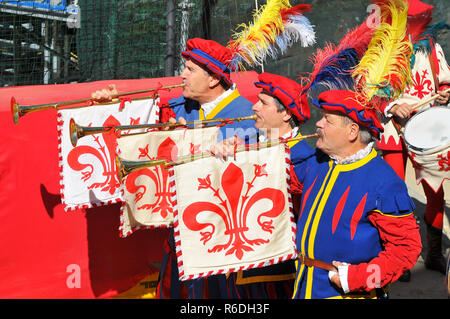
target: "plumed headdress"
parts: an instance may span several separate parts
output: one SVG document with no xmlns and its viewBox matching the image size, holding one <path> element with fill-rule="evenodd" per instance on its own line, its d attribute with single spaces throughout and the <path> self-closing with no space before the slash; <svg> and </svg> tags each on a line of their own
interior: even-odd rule
<svg viewBox="0 0 450 319">
<path fill-rule="evenodd" d="M 411 81 L 410 59 L 412 51 L 412 45 L 406 34 L 406 26 L 408 5 L 406 1 L 400 0 L 373 0 L 375 4 L 379 6 L 380 22 L 370 33 L 366 30 L 365 34 L 369 36 L 360 44 L 362 55 L 358 56 L 355 51 L 353 56 L 344 55 L 347 43 L 351 46 L 351 42 L 343 39 L 335 51 L 330 50 L 333 54 L 328 53 L 327 57 L 331 57 L 340 62 L 324 63 L 327 68 L 319 67 L 310 82 L 309 89 L 317 82 L 333 90 L 321 93 L 318 99 L 313 101 L 314 105 L 324 108 L 334 108 L 351 117 L 361 125 L 367 126 L 374 136 L 378 138 L 383 129 L 378 120 L 377 115 L 381 105 L 397 98 Z M 345 74 L 337 80 L 328 74 Z M 370 39 L 364 51 L 364 42 Z M 336 69 L 329 72 L 330 64 Z M 336 56 L 343 58 L 345 63 L 339 60 Z M 361 25 L 359 30 L 364 30 L 365 26 Z M 358 63 L 354 64 L 354 59 L 359 59 Z M 321 73 L 327 75 L 320 78 Z M 346 37 L 351 38 L 350 33 Z"/>
<path fill-rule="evenodd" d="M 266 61 L 267 57 L 276 58 L 279 53 L 284 54 L 287 48 L 295 42 L 299 41 L 304 48 L 315 43 L 315 32 L 310 22 L 303 14 L 311 9 L 311 5 L 302 4 L 292 7 L 288 0 L 268 0 L 266 5 L 262 6 L 254 15 L 253 22 L 247 26 L 243 24 L 239 26 L 242 30 L 234 34 L 228 45 L 233 55 L 230 65 L 232 70 L 245 69 L 245 65 L 250 66 L 261 65 Z"/>
</svg>

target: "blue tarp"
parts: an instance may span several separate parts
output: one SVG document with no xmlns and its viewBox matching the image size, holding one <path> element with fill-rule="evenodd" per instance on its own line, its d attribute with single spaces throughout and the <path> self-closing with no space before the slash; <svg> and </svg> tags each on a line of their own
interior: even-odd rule
<svg viewBox="0 0 450 319">
<path fill-rule="evenodd" d="M 48 0 L 23 1 L 5 0 L 0 0 L 0 4 L 16 5 L 19 6 L 37 9 L 42 9 L 60 12 L 77 13 L 77 8 L 73 6 L 70 6 L 70 0 L 64 0 L 58 1 L 58 5 L 50 4 L 54 1 Z"/>
</svg>

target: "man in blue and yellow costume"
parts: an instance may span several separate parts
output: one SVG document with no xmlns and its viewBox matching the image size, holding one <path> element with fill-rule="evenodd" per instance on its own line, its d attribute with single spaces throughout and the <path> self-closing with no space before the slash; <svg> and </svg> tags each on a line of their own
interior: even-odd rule
<svg viewBox="0 0 450 319">
<path fill-rule="evenodd" d="M 240 95 L 235 85 L 231 79 L 231 71 L 229 64 L 232 59 L 232 53 L 230 49 L 212 40 L 195 38 L 187 40 L 187 50 L 180 52 L 185 61 L 185 67 L 180 75 L 184 84 L 182 96 L 169 100 L 170 109 L 162 109 L 163 123 L 168 117 L 169 122 L 199 121 L 208 119 L 245 117 L 253 114 L 251 109 L 252 103 L 247 99 Z M 239 122 L 230 123 L 220 128 L 220 139 L 228 138 L 237 134 L 242 139 L 254 137 L 255 132 L 252 119 Z"/>
<path fill-rule="evenodd" d="M 303 158 L 313 154 L 312 148 L 303 140 L 288 140 L 301 136 L 300 127 L 310 118 L 310 110 L 306 95 L 302 93 L 303 87 L 291 79 L 278 75 L 265 72 L 259 75 L 255 86 L 263 90 L 258 95 L 258 100 L 252 108 L 256 115 L 255 126 L 258 131 L 259 142 L 265 142 L 269 140 L 285 140 L 290 148 L 291 158 Z M 295 263 L 291 260 L 285 262 L 265 267 L 241 271 L 229 275 L 234 282 L 230 291 L 235 298 L 244 299 L 256 298 L 261 299 L 284 299 L 291 298 L 292 294 L 295 275 Z M 290 191 L 294 205 L 294 214 L 298 213 L 298 199 L 301 193 L 301 186 L 296 179 L 293 171 L 291 168 L 291 180 Z M 224 153 L 228 155 L 233 154 L 233 141 L 228 141 L 229 152 L 225 151 L 215 150 L 214 153 Z"/>
<path fill-rule="evenodd" d="M 240 95 L 235 85 L 231 80 L 231 72 L 229 65 L 232 55 L 230 49 L 214 41 L 198 38 L 187 40 L 187 49 L 180 53 L 185 60 L 185 67 L 180 76 L 185 84 L 182 96 L 169 100 L 169 109 L 162 110 L 162 121 L 177 122 L 183 123 L 214 118 L 229 118 L 249 116 L 253 114 L 251 102 Z M 214 298 L 230 298 L 229 289 L 229 283 L 224 275 L 211 276 L 207 279 L 201 278 L 181 282 L 179 278 L 173 231 L 172 228 L 165 244 L 164 254 L 157 292 L 157 298 L 187 298 L 191 299 Z M 237 135 L 240 139 L 249 141 L 255 137 L 255 131 L 252 119 L 239 122 L 231 123 L 220 128 L 219 139 L 229 138 Z"/>
<path fill-rule="evenodd" d="M 295 172 L 303 188 L 297 227 L 297 247 L 299 254 L 293 298 L 386 298 L 388 285 L 395 281 L 406 270 L 414 266 L 422 249 L 419 231 L 413 212 L 415 206 L 409 195 L 404 181 L 399 178 L 394 171 L 377 153 L 373 146 L 383 129 L 377 117 L 375 110 L 361 105 L 357 100 L 355 92 L 344 90 L 330 90 L 322 93 L 312 103 L 322 111 L 322 118 L 316 123 L 318 138 L 314 155 L 303 159 L 295 159 Z"/>
</svg>

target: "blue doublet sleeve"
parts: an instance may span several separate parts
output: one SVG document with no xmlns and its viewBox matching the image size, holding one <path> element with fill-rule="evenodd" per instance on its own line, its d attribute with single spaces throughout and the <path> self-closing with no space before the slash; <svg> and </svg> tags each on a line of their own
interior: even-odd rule
<svg viewBox="0 0 450 319">
<path fill-rule="evenodd" d="M 182 117 L 188 122 L 195 121 L 199 120 L 199 113 L 200 107 L 199 103 L 190 99 L 183 98 L 185 96 L 181 96 L 176 98 L 169 100 L 169 105 L 176 114 L 176 120 L 178 121 L 179 118 Z"/>
<path fill-rule="evenodd" d="M 411 213 L 416 207 L 408 192 L 406 185 L 403 180 L 399 178 L 395 172 L 385 161 L 380 158 L 377 158 L 374 164 L 379 169 L 374 169 L 375 174 L 382 170 L 385 174 L 385 178 L 378 183 L 376 203 L 377 210 L 384 214 L 399 216 L 402 216 Z"/>
</svg>

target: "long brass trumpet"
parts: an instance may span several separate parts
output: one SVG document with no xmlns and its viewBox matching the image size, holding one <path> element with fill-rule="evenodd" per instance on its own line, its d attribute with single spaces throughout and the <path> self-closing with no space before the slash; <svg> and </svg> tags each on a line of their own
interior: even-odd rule
<svg viewBox="0 0 450 319">
<path fill-rule="evenodd" d="M 87 98 L 75 100 L 60 102 L 36 105 L 21 105 L 17 103 L 15 97 L 11 97 L 11 111 L 14 123 L 17 125 L 19 121 L 20 117 L 30 113 L 51 108 L 58 109 L 65 106 L 73 105 L 85 103 L 94 100 L 91 98 Z M 159 88 L 155 88 L 126 92 L 111 95 L 112 99 L 115 99 L 122 96 L 129 95 L 152 92 L 157 90 L 166 89 L 170 90 L 170 89 L 184 86 L 186 84 L 179 84 L 175 85 L 167 86 Z M 83 105 L 79 107 L 85 107 L 91 105 Z"/>
<path fill-rule="evenodd" d="M 162 165 L 165 168 L 172 166 L 179 165 L 201 159 L 215 156 L 210 152 L 206 151 L 201 153 L 188 155 L 179 157 L 176 161 L 169 161 L 165 159 L 160 159 L 145 161 L 130 161 L 124 160 L 117 156 L 116 157 L 117 174 L 120 182 L 122 182 L 123 178 L 130 174 L 132 172 L 144 168 Z M 297 141 L 309 138 L 318 137 L 320 136 L 316 133 L 313 134 L 305 135 L 287 139 L 283 140 L 279 139 L 265 142 L 253 145 L 240 146 L 236 148 L 236 152 L 239 152 L 249 150 L 255 150 L 293 141 Z"/>
<path fill-rule="evenodd" d="M 226 119 L 218 118 L 199 121 L 187 122 L 186 124 L 176 123 L 165 123 L 143 124 L 127 125 L 111 126 L 93 127 L 81 126 L 75 123 L 74 119 L 71 119 L 69 127 L 70 131 L 69 134 L 71 142 L 74 147 L 76 146 L 79 139 L 85 136 L 101 133 L 105 132 L 112 129 L 116 131 L 127 130 L 143 129 L 160 128 L 166 127 L 171 128 L 190 125 L 196 125 L 216 123 L 222 123 L 232 121 L 256 120 L 256 115 L 255 114 L 245 117 L 239 117 Z"/>
<path fill-rule="evenodd" d="M 117 174 L 120 182 L 122 182 L 123 178 L 132 172 L 146 167 L 150 167 L 154 166 L 163 165 L 167 162 L 163 159 L 159 160 L 143 161 L 128 161 L 120 159 L 116 154 L 115 162 L 116 160 Z"/>
</svg>

